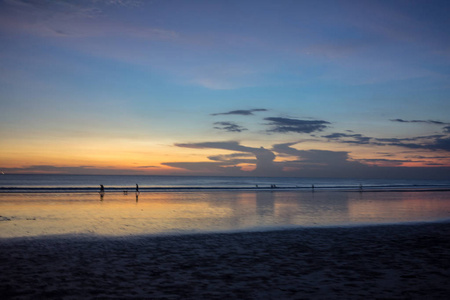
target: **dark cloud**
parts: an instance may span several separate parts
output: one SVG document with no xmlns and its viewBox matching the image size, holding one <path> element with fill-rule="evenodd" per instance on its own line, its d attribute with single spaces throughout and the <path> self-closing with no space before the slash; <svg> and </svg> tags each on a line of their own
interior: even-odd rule
<svg viewBox="0 0 450 300">
<path fill-rule="evenodd" d="M 256 159 L 253 163 L 256 163 L 256 168 L 252 171 L 255 175 L 274 174 L 274 173 L 278 175 L 278 173 L 281 169 L 274 161 L 276 156 L 273 152 L 262 147 L 259 148 L 243 146 L 235 141 L 227 141 L 223 142 L 215 142 L 193 143 L 185 143 L 175 144 L 175 146 L 188 148 L 201 149 L 218 149 L 242 152 L 247 153 L 253 154 Z M 222 156 L 222 161 L 218 162 L 219 163 L 213 162 L 220 165 L 218 166 L 233 164 L 242 163 L 242 161 L 237 161 L 233 159 L 229 160 L 224 160 L 224 156 Z M 163 163 L 166 165 L 174 166 L 174 163 Z M 175 163 L 179 166 L 182 166 L 178 163 Z M 213 158 L 217 158 L 217 156 L 213 156 Z M 183 166 L 187 166 L 186 164 Z"/>
<path fill-rule="evenodd" d="M 433 120 L 409 120 L 397 119 L 393 119 L 389 121 L 404 123 L 424 123 L 434 125 L 447 125 L 442 128 L 443 133 L 450 133 L 450 123 L 446 122 L 439 121 Z M 425 149 L 436 150 L 441 150 L 450 151 L 449 149 L 448 142 L 448 137 L 443 139 L 439 136 L 430 136 L 430 138 L 437 138 L 434 142 L 429 145 L 422 145 Z"/>
<path fill-rule="evenodd" d="M 286 154 L 296 157 L 296 160 L 292 161 L 284 161 L 283 166 L 289 175 L 289 176 L 308 177 L 335 177 L 339 178 L 344 177 L 365 177 L 369 168 L 369 166 L 359 162 L 351 160 L 348 152 L 344 151 L 316 150 L 318 149 L 300 150 L 291 147 L 297 143 L 293 143 L 275 144 L 272 149 L 274 152 Z"/>
<path fill-rule="evenodd" d="M 260 112 L 267 111 L 267 109 L 252 109 L 248 110 L 236 110 L 222 113 L 218 113 L 210 114 L 214 116 L 221 115 L 242 115 L 246 116 L 249 115 L 253 115 L 253 112 Z"/>
<path fill-rule="evenodd" d="M 389 145 L 397 143 L 401 143 L 409 141 L 419 141 L 419 140 L 424 137 L 416 137 L 412 138 L 374 138 L 374 142 L 375 141 L 378 143 L 385 143 Z"/>
<path fill-rule="evenodd" d="M 285 143 L 283 144 L 277 144 L 273 146 L 272 150 L 278 153 L 289 154 L 287 155 L 296 156 L 304 168 L 305 165 L 328 166 L 326 167 L 335 166 L 342 166 L 343 164 L 354 163 L 349 161 L 349 156 L 348 152 L 344 151 L 315 150 L 299 150 L 292 147 L 294 145 L 298 143 Z"/>
<path fill-rule="evenodd" d="M 403 161 L 399 160 L 378 159 L 356 160 L 352 160 L 348 152 L 344 151 L 314 150 L 299 150 L 291 147 L 298 143 L 294 142 L 274 145 L 272 150 L 278 154 L 286 154 L 298 158 L 293 161 L 287 161 L 282 163 L 286 170 L 286 176 L 307 177 L 365 178 L 393 178 L 416 179 L 442 179 L 446 178 L 450 179 L 450 167 L 436 165 L 433 167 L 405 167 L 401 166 L 402 162 L 410 162 L 407 160 Z"/>
<path fill-rule="evenodd" d="M 450 137 L 443 135 L 438 135 L 420 136 L 408 138 L 379 138 L 369 137 L 359 134 L 333 133 L 331 134 L 322 136 L 322 137 L 342 143 L 366 145 L 367 144 L 379 146 L 393 146 L 406 148 L 411 149 L 418 149 L 438 151 L 439 150 L 450 151 Z"/>
<path fill-rule="evenodd" d="M 450 151 L 450 137 L 445 137 L 447 138 L 440 138 L 436 139 L 432 145 L 429 145 L 430 149 L 433 150 L 439 150 Z"/>
<path fill-rule="evenodd" d="M 361 159 L 358 161 L 368 164 L 372 164 L 378 166 L 400 166 L 404 163 L 411 162 L 410 160 L 403 160 L 385 159 Z"/>
<path fill-rule="evenodd" d="M 299 150 L 299 157 L 304 165 L 305 164 L 313 165 L 330 167 L 331 166 L 337 166 L 337 165 L 341 166 L 349 163 L 349 156 L 348 152 L 344 151 L 315 150 Z"/>
<path fill-rule="evenodd" d="M 219 162 L 219 165 L 224 166 L 236 166 L 240 164 L 246 164 L 257 165 L 258 162 L 254 154 L 250 153 L 233 153 L 231 154 L 223 154 L 208 156 L 208 159 L 214 162 Z M 229 169 L 225 170 L 229 172 Z"/>
<path fill-rule="evenodd" d="M 388 152 L 378 152 L 375 154 L 377 154 L 387 157 L 391 157 L 396 156 L 392 153 Z"/>
<path fill-rule="evenodd" d="M 272 126 L 272 129 L 268 130 L 268 132 L 289 133 L 289 132 L 302 133 L 311 133 L 317 131 L 321 131 L 328 127 L 326 124 L 330 124 L 329 122 L 321 120 L 304 120 L 288 118 L 278 117 L 268 117 L 263 120 L 270 121 L 267 125 Z"/>
<path fill-rule="evenodd" d="M 408 157 L 406 158 L 421 159 L 449 159 L 450 161 L 450 157 L 448 156 L 432 156 L 416 155 L 410 155 L 405 157 Z"/>
<path fill-rule="evenodd" d="M 222 130 L 229 132 L 241 132 L 247 130 L 249 130 L 248 129 L 237 124 L 233 122 L 215 122 L 214 125 L 219 125 L 214 127 L 215 129 Z"/>
<path fill-rule="evenodd" d="M 250 157 L 254 158 L 255 157 L 253 154 L 249 153 L 233 153 L 231 154 L 222 154 L 218 155 L 208 156 L 208 160 L 209 159 L 213 161 L 221 161 L 223 162 L 228 161 L 226 162 L 235 161 L 237 165 L 237 163 L 247 162 L 256 163 L 255 159 L 246 159 Z"/>
<path fill-rule="evenodd" d="M 400 138 L 378 139 L 375 140 L 379 142 L 377 145 L 391 146 L 395 146 L 407 148 L 412 149 L 419 149 L 437 151 L 441 150 L 446 151 L 450 151 L 450 137 L 445 136 L 441 135 L 434 135 L 430 136 L 423 136 L 412 138 Z"/>
<path fill-rule="evenodd" d="M 408 123 L 424 123 L 436 125 L 447 125 L 450 123 L 440 122 L 442 121 L 428 120 L 412 120 L 394 119 L 389 120 L 393 122 Z"/>
<path fill-rule="evenodd" d="M 335 140 L 339 140 L 339 141 L 344 143 L 365 144 L 369 144 L 371 139 L 373 138 L 365 136 L 364 136 L 360 134 L 355 134 L 335 133 L 331 133 L 333 134 L 322 136 L 323 137 L 329 139 Z"/>
</svg>

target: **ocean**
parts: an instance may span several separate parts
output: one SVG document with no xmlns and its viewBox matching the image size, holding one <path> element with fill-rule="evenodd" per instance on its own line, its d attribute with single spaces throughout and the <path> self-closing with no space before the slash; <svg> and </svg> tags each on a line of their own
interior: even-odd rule
<svg viewBox="0 0 450 300">
<path fill-rule="evenodd" d="M 391 179 L 353 179 L 331 178 L 303 178 L 281 177 L 235 177 L 213 176 L 163 176 L 141 175 L 40 175 L 34 174 L 30 175 L 8 174 L 0 176 L 0 192 L 85 192 L 98 191 L 101 184 L 107 191 L 119 191 L 128 190 L 133 191 L 138 183 L 140 191 L 157 191 L 202 190 L 231 190 L 276 189 L 303 190 L 314 189 L 318 190 L 367 189 L 387 190 L 396 189 L 450 189 L 450 180 L 413 180 Z"/>
</svg>

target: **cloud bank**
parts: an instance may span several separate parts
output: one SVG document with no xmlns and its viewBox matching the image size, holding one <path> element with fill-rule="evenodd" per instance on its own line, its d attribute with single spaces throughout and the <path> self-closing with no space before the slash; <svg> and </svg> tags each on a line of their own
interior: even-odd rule
<svg viewBox="0 0 450 300">
<path fill-rule="evenodd" d="M 163 165 L 197 171 L 200 166 L 203 170 L 209 166 L 212 166 L 216 168 L 228 168 L 231 164 L 234 168 L 232 172 L 236 172 L 236 169 L 240 170 L 242 169 L 235 165 L 242 163 L 253 163 L 256 165 L 255 169 L 251 171 L 252 174 L 257 175 L 262 175 L 273 174 L 279 175 L 281 171 L 281 166 L 277 165 L 274 161 L 276 157 L 273 152 L 263 147 L 257 148 L 240 145 L 240 143 L 236 141 L 226 141 L 222 142 L 187 143 L 175 144 L 175 146 L 180 147 L 198 149 L 217 149 L 242 152 L 248 156 L 248 154 L 252 154 L 255 160 L 235 160 L 239 155 L 234 154 L 231 156 L 214 156 L 209 158 L 215 162 L 183 163 L 163 163 Z"/>
<path fill-rule="evenodd" d="M 210 172 L 217 172 L 222 175 L 247 176 L 277 176 L 300 177 L 373 178 L 408 178 L 413 179 L 422 178 L 435 179 L 450 178 L 450 167 L 401 167 L 403 163 L 409 162 L 408 160 L 388 159 L 364 159 L 358 160 L 352 159 L 349 152 L 314 149 L 300 150 L 293 147 L 297 142 L 276 144 L 270 149 L 243 146 L 239 142 L 233 141 L 213 142 L 176 144 L 176 146 L 197 149 L 217 149 L 235 151 L 235 153 L 209 156 L 207 162 L 181 162 L 163 163 L 163 165 L 195 172 L 199 174 L 206 174 Z M 243 170 L 240 164 L 252 164 L 256 166 L 252 171 Z M 277 156 L 285 159 L 276 161 Z"/>
</svg>

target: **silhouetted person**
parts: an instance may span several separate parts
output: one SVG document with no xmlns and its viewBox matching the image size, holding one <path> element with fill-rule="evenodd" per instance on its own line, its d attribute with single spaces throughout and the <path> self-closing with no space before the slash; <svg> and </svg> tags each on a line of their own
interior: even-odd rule
<svg viewBox="0 0 450 300">
<path fill-rule="evenodd" d="M 100 196 L 100 200 L 103 201 L 103 197 L 105 193 L 104 188 L 104 186 L 102 185 L 100 185 L 100 190 L 99 192 Z"/>
<path fill-rule="evenodd" d="M 312 190 L 314 193 L 315 188 L 314 184 L 312 184 Z"/>
<path fill-rule="evenodd" d="M 139 193 L 139 187 L 137 183 L 136 186 L 136 193 Z"/>
</svg>

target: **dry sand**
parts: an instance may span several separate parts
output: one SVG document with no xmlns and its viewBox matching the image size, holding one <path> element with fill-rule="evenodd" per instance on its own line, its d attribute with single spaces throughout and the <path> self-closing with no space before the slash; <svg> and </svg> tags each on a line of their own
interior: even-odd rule
<svg viewBox="0 0 450 300">
<path fill-rule="evenodd" d="M 296 230 L 244 233 L 203 234 L 156 237 L 146 236 L 122 238 L 88 237 L 66 237 L 16 238 L 0 240 L 0 294 L 2 299 L 104 299 L 108 298 L 127 299 L 447 299 L 450 294 L 450 223 L 436 223 L 414 225 L 374 226 L 343 228 L 308 228 Z"/>
</svg>

